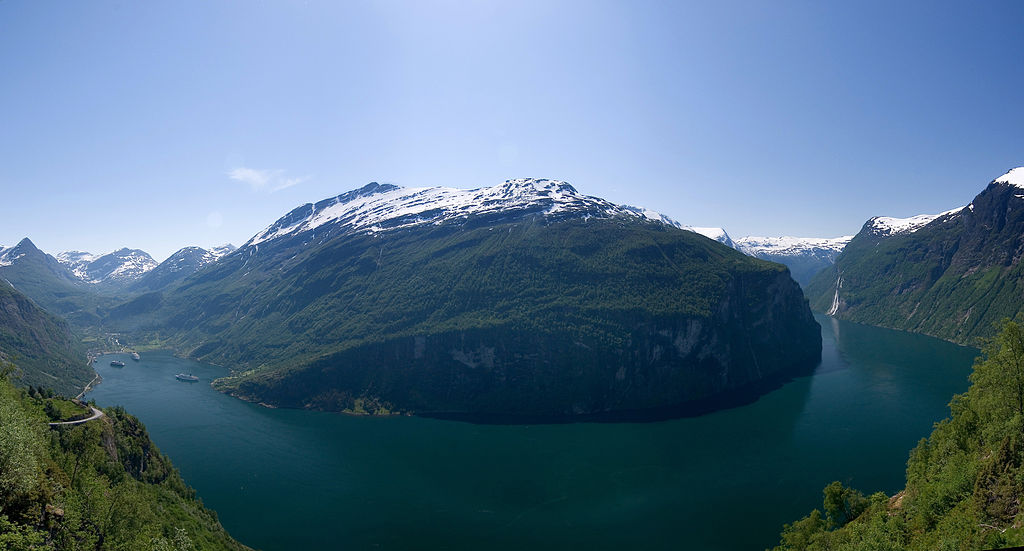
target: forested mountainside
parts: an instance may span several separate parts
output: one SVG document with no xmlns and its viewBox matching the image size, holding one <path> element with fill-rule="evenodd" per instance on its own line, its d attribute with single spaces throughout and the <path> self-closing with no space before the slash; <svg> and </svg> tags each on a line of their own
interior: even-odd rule
<svg viewBox="0 0 1024 551">
<path fill-rule="evenodd" d="M 850 320 L 892 328 L 919 332 L 961 343 L 974 344 L 978 337 L 991 336 L 993 324 L 1003 318 L 1018 319 L 1024 306 L 1024 267 L 1020 262 L 1024 248 L 1024 168 L 1017 168 L 992 181 L 968 206 L 937 215 L 900 219 L 872 218 L 838 256 L 834 266 L 820 273 L 806 288 L 813 309 Z"/>
<path fill-rule="evenodd" d="M 655 214 L 581 195 L 566 183 L 548 180 L 516 180 L 472 191 L 447 188 L 409 189 L 374 184 L 291 212 L 230 255 L 165 293 L 148 293 L 110 312 L 107 327 L 143 334 L 189 351 L 193 357 L 237 368 L 234 376 L 218 381 L 217 387 L 250 400 L 283 406 L 356 411 L 411 411 L 416 413 L 563 417 L 676 407 L 808 370 L 820 359 L 820 333 L 800 289 L 783 266 L 753 259 L 705 238 L 661 221 Z"/>
<path fill-rule="evenodd" d="M 1024 348 L 1024 329 L 1010 321 L 986 346 L 974 367 L 969 390 L 950 401 L 951 417 L 937 424 L 929 437 L 921 440 L 909 455 L 905 488 L 891 497 L 879 492 L 868 497 L 835 481 L 824 489 L 823 510 L 813 510 L 808 516 L 785 527 L 777 551 L 862 550 L 899 549 L 930 551 L 939 549 L 974 550 L 995 549 L 1024 545 L 1024 511 L 1021 507 L 1021 497 L 1024 493 Z"/>
<path fill-rule="evenodd" d="M 15 388 L 5 377 L 14 366 L 5 363 L 0 378 L 0 549 L 20 550 L 129 550 L 146 549 L 176 551 L 217 549 L 236 550 L 248 549 L 226 534 L 212 511 L 204 508 L 192 489 L 185 484 L 169 460 L 152 443 L 143 424 L 120 408 L 108 408 L 104 417 L 76 425 L 51 427 L 47 424 L 84 409 L 71 402 L 34 389 Z"/>
<path fill-rule="evenodd" d="M 21 385 L 29 385 L 52 389 L 64 395 L 75 396 L 93 377 L 93 370 L 87 363 L 85 348 L 75 336 L 65 321 L 43 310 L 5 281 L 0 280 L 0 361 L 14 362 L 20 367 L 11 379 Z"/>
</svg>

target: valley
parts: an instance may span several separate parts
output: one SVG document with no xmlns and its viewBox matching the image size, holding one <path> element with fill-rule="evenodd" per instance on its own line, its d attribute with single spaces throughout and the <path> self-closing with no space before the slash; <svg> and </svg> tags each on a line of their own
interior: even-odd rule
<svg viewBox="0 0 1024 551">
<path fill-rule="evenodd" d="M 103 406 L 123 406 L 138 414 L 236 538 L 259 549 L 328 548 L 341 530 L 356 547 L 406 548 L 414 542 L 449 548 L 515 548 L 586 542 L 591 548 L 672 548 L 683 537 L 693 549 L 740 549 L 770 545 L 781 526 L 805 513 L 837 472 L 843 484 L 882 496 L 899 492 L 907 449 L 944 415 L 948 397 L 964 390 L 975 350 L 923 336 L 845 322 L 883 311 L 888 318 L 865 318 L 883 327 L 903 314 L 862 293 L 862 280 L 879 289 L 911 272 L 935 250 L 946 251 L 943 266 L 972 273 L 973 262 L 1002 262 L 1014 268 L 1011 183 L 996 180 L 967 208 L 907 218 L 873 217 L 854 238 L 730 237 L 723 229 L 687 227 L 661 214 L 583 195 L 562 181 L 525 179 L 474 190 L 371 185 L 292 211 L 238 248 L 185 247 L 157 266 L 143 251 L 48 256 L 27 239 L 0 252 L 0 326 L 15 379 L 39 395 L 54 380 L 69 394 L 93 379 L 85 398 Z M 723 543 L 719 534 L 750 507 L 772 512 L 746 522 L 746 535 Z M 826 542 L 812 515 L 783 530 L 783 545 L 798 533 Z M 963 312 L 956 293 L 941 294 L 931 310 Z M 981 244 L 957 251 L 977 222 L 986 229 Z M 101 423 L 105 412 L 93 408 L 91 421 L 53 422 L 54 427 Z M 987 245 L 993 226 L 1008 226 L 1006 239 Z M 985 269 L 988 285 L 1004 286 L 1006 277 Z M 55 374 L 53 361 L 63 349 L 66 374 Z M 91 368 L 74 358 L 106 352 Z M 1004 297 L 998 307 L 1016 316 L 1016 303 Z M 830 276 L 843 281 L 838 292 L 826 286 Z M 42 309 L 42 303 L 64 314 L 68 323 Z M 131 361 L 125 350 L 143 350 L 142 360 Z M 973 337 L 992 334 L 974 324 Z M 273 513 L 277 523 L 253 523 Z M 398 517 L 404 530 L 389 529 Z"/>
<path fill-rule="evenodd" d="M 1024 545 L 1024 139 L 1024 68 L 1018 40 L 1024 2 L 826 2 L 360 1 L 44 2 L 0 0 L 0 461 L 0 551 L 691 549 L 698 551 L 983 551 Z"/>
</svg>

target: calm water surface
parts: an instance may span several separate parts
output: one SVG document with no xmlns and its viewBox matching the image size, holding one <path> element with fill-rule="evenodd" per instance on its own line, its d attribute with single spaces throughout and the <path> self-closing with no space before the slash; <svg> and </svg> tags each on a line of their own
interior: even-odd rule
<svg viewBox="0 0 1024 551">
<path fill-rule="evenodd" d="M 698 417 L 651 423 L 531 425 L 483 425 L 411 417 L 358 418 L 318 412 L 265 409 L 215 392 L 207 385 L 225 370 L 177 358 L 167 353 L 150 353 L 120 369 L 107 365 L 115 356 L 105 356 L 95 365 L 105 381 L 87 396 L 103 406 L 123 405 L 146 424 L 152 437 L 235 538 L 263 550 L 319 549 L 508 549 L 535 548 L 749 550 L 775 545 L 782 525 L 821 507 L 822 487 L 836 479 L 869 493 L 901 489 L 908 450 L 948 413 L 946 405 L 953 394 L 964 391 L 975 350 L 918 335 L 863 326 L 817 316 L 823 333 L 823 360 L 813 376 L 799 378 L 751 404 Z M 193 384 L 175 381 L 174 374 L 189 370 L 202 380 Z"/>
</svg>

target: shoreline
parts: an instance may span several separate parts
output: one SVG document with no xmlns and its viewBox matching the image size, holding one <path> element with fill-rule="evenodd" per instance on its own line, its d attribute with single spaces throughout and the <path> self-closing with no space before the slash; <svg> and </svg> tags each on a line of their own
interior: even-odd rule
<svg viewBox="0 0 1024 551">
<path fill-rule="evenodd" d="M 95 383 L 102 382 L 102 377 L 93 369 L 95 376 L 90 382 L 86 384 L 82 391 L 77 395 L 76 395 L 75 399 L 80 400 L 84 397 L 85 394 L 91 390 Z M 91 361 L 90 366 L 91 368 Z"/>
</svg>

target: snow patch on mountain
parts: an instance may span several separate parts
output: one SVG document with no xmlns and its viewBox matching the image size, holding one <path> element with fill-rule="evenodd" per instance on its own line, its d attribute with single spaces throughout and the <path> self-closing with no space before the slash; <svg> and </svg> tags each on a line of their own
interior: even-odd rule
<svg viewBox="0 0 1024 551">
<path fill-rule="evenodd" d="M 510 217 L 534 213 L 550 218 L 562 219 L 575 217 L 590 218 L 626 217 L 660 221 L 678 227 L 679 223 L 652 211 L 615 204 L 600 198 L 579 194 L 569 183 L 557 180 L 525 178 L 509 180 L 500 185 L 469 190 L 445 187 L 421 188 L 407 188 L 375 182 L 333 198 L 299 207 L 250 239 L 243 247 L 253 246 L 282 237 L 306 232 L 329 225 L 331 230 L 349 233 L 361 231 L 380 232 L 418 226 L 463 221 L 482 216 Z"/>
<path fill-rule="evenodd" d="M 884 217 L 874 217 L 869 220 L 867 224 L 871 232 L 876 235 L 888 236 L 915 232 L 935 220 L 950 215 L 955 215 L 967 207 L 962 206 L 937 214 L 923 214 L 906 218 Z"/>
<path fill-rule="evenodd" d="M 783 236 L 777 237 L 745 236 L 736 240 L 736 248 L 742 252 L 752 256 L 769 255 L 791 256 L 806 255 L 819 253 L 830 254 L 834 258 L 849 242 L 855 236 L 849 235 L 832 238 L 818 238 Z"/>
<path fill-rule="evenodd" d="M 13 247 L 7 248 L 0 246 L 0 267 L 5 267 L 13 265 L 17 260 L 27 255 L 26 249 L 31 250 L 35 246 L 26 238 Z"/>
<path fill-rule="evenodd" d="M 230 243 L 214 247 L 207 252 L 211 255 L 213 261 L 219 260 L 221 258 L 237 250 L 237 247 Z"/>
<path fill-rule="evenodd" d="M 680 226 L 684 229 L 704 236 L 708 238 L 719 242 L 735 249 L 736 247 L 735 243 L 723 228 L 717 227 L 706 227 Z"/>
<path fill-rule="evenodd" d="M 17 254 L 16 248 L 11 248 L 7 249 L 0 249 L 0 267 L 4 267 L 13 265 L 16 260 L 22 257 L 26 253 Z"/>
<path fill-rule="evenodd" d="M 75 277 L 87 283 L 95 284 L 130 281 L 137 279 L 157 266 L 156 261 L 142 250 L 123 248 L 103 255 L 95 255 L 87 252 L 77 251 L 68 251 L 57 254 L 56 259 L 70 270 Z"/>
<path fill-rule="evenodd" d="M 1003 175 L 995 179 L 992 183 L 1003 183 L 1020 188 L 1024 188 L 1024 167 L 1018 167 L 1012 169 Z"/>
<path fill-rule="evenodd" d="M 620 205 L 621 208 L 631 211 L 637 215 L 651 221 L 660 222 L 670 226 L 676 227 L 682 229 L 690 229 L 677 221 L 665 215 L 645 208 L 628 205 Z"/>
<path fill-rule="evenodd" d="M 87 268 L 90 264 L 101 256 L 79 251 L 66 251 L 56 255 L 56 259 L 63 265 L 67 267 L 77 278 L 83 281 L 88 281 L 89 279 Z"/>
</svg>

